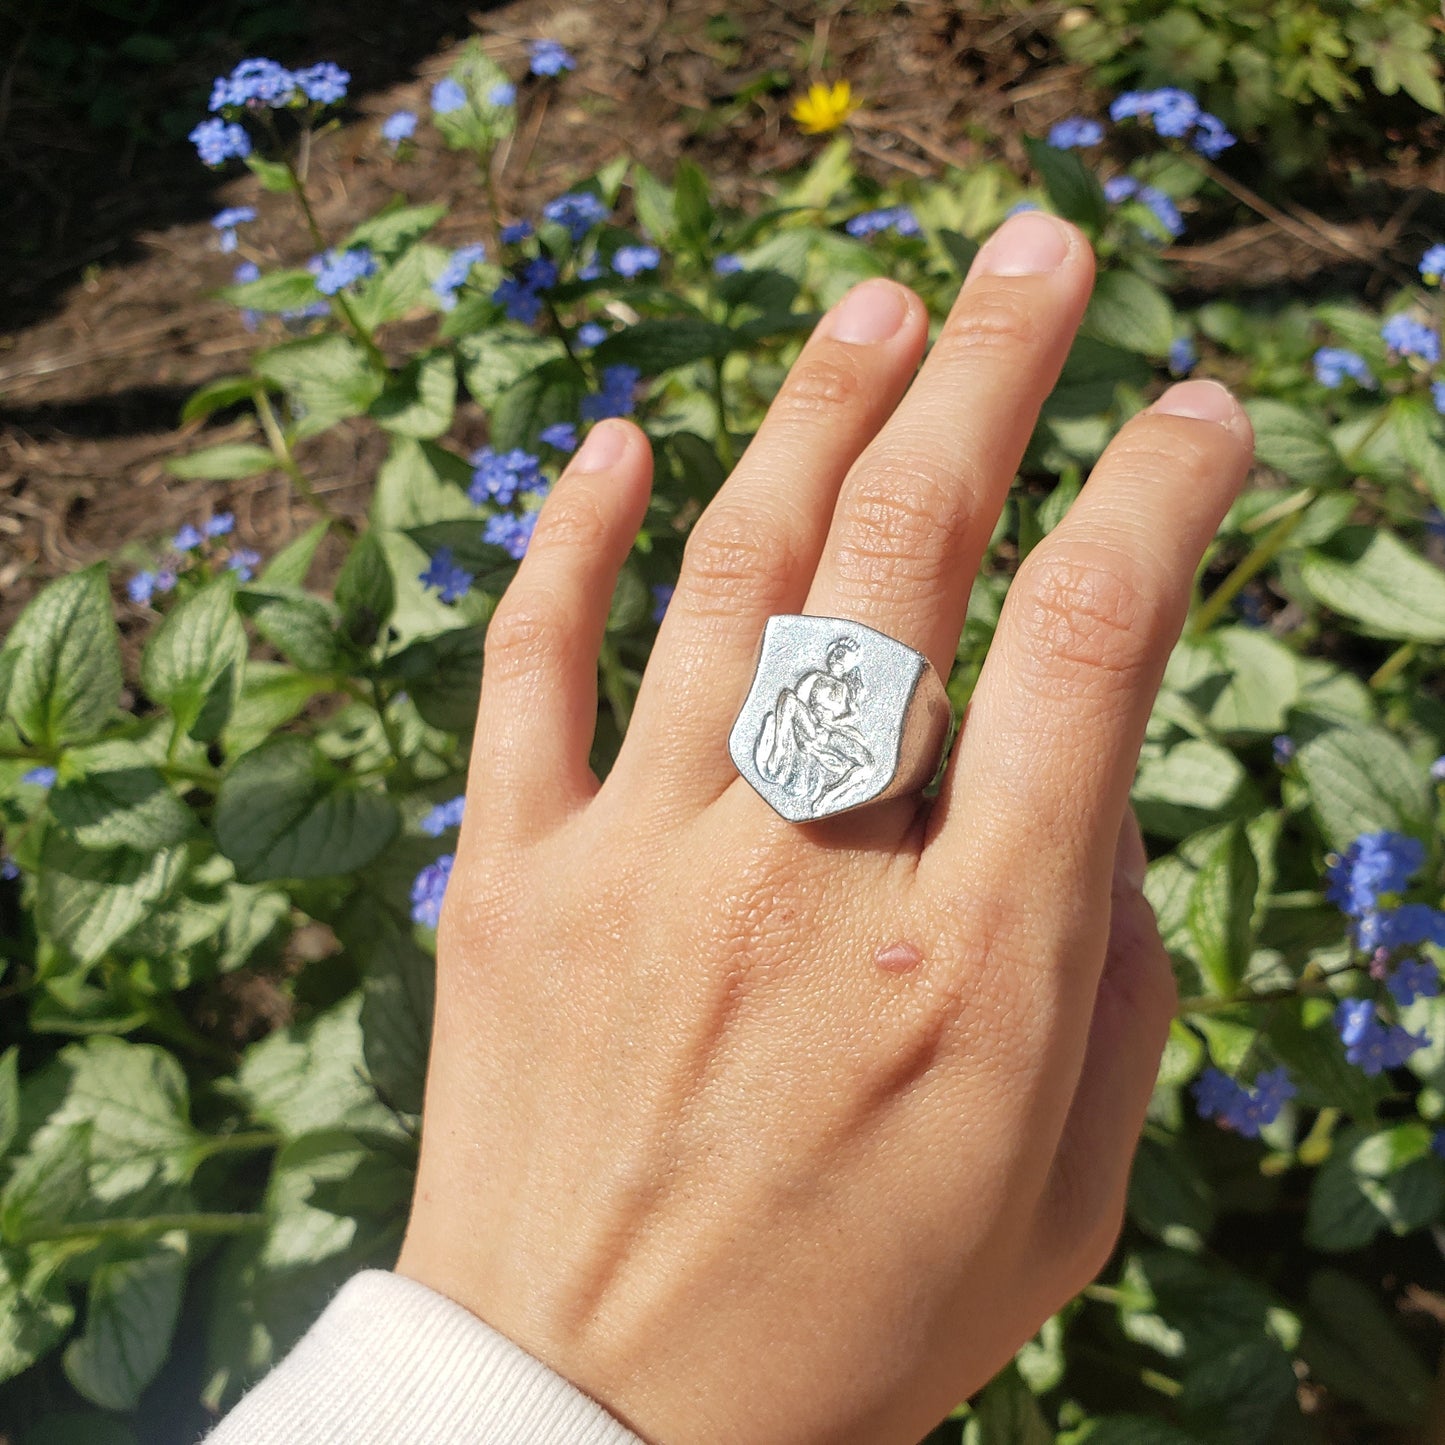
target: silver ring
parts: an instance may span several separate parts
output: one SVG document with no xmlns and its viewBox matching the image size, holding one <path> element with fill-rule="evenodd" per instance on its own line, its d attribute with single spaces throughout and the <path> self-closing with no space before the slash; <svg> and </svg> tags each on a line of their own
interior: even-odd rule
<svg viewBox="0 0 1445 1445">
<path fill-rule="evenodd" d="M 739 772 L 780 817 L 793 822 L 811 821 L 922 789 L 938 770 L 952 715 L 945 687 L 926 655 L 888 635 L 846 618 L 779 614 L 767 619 L 750 689 L 729 735 L 729 753 Z"/>
</svg>

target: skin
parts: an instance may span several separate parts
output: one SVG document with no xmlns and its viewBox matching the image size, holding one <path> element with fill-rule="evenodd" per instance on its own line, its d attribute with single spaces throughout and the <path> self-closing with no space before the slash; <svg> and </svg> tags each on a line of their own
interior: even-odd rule
<svg viewBox="0 0 1445 1445">
<path fill-rule="evenodd" d="M 920 648 L 946 677 L 960 637 L 971 582 L 1042 402 L 1056 378 L 1093 284 L 1088 243 L 1062 221 L 1017 216 L 982 251 L 922 369 L 928 319 L 919 298 L 888 280 L 864 282 L 820 323 L 739 466 L 694 528 L 619 759 L 601 786 L 587 765 L 597 707 L 596 662 L 613 583 L 647 508 L 651 459 L 644 434 L 621 419 L 600 424 L 546 501 L 530 548 L 490 625 L 467 811 L 439 931 L 437 1009 L 417 1194 L 398 1270 L 457 1301 L 586 1391 L 652 1445 L 914 1445 L 1106 1262 L 1119 1229 L 1129 1166 L 1176 998 L 1167 958 L 1140 890 L 1146 854 L 1126 802 L 1144 727 L 1202 553 L 1248 471 L 1252 437 L 1241 410 L 1214 383 L 1183 383 L 1121 430 L 1062 524 L 1021 565 L 937 800 L 903 798 L 804 826 L 785 823 L 735 773 L 725 748 L 769 614 L 805 612 L 854 618 Z"/>
</svg>

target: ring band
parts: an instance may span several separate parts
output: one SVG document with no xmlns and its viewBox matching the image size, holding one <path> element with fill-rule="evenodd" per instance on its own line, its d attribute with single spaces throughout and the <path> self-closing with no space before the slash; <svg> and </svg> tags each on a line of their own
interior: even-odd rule
<svg viewBox="0 0 1445 1445">
<path fill-rule="evenodd" d="M 848 619 L 780 613 L 767 619 L 750 688 L 729 736 L 729 753 L 739 772 L 780 817 L 793 822 L 811 821 L 922 789 L 937 772 L 953 714 L 944 685 L 925 654 L 888 635 Z"/>
</svg>

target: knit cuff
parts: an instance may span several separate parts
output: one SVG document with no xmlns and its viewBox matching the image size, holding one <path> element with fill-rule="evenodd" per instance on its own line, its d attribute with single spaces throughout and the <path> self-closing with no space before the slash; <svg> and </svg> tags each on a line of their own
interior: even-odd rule
<svg viewBox="0 0 1445 1445">
<path fill-rule="evenodd" d="M 640 1439 L 577 1388 L 461 1306 L 415 1281 L 379 1269 L 353 1276 L 288 1356 L 234 1408 L 207 1438 L 206 1445 L 559 1445 L 643 1445 Z"/>
</svg>

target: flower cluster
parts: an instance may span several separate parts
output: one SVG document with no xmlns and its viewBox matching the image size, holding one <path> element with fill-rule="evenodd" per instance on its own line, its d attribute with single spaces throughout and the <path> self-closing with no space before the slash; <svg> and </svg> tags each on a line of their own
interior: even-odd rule
<svg viewBox="0 0 1445 1445">
<path fill-rule="evenodd" d="M 604 367 L 600 390 L 582 400 L 579 409 L 583 419 L 595 421 L 607 418 L 631 415 L 635 408 L 635 389 L 641 378 L 640 369 L 627 365 L 617 364 Z"/>
<path fill-rule="evenodd" d="M 1172 86 L 1150 91 L 1123 92 L 1110 105 L 1110 118 L 1117 123 L 1132 118 L 1149 124 L 1162 137 L 1187 139 L 1194 149 L 1208 158 L 1214 158 L 1236 143 L 1236 139 L 1216 116 L 1203 110 L 1196 98 L 1188 92 Z"/>
<path fill-rule="evenodd" d="M 1429 1041 L 1424 1035 L 1412 1034 L 1401 1025 L 1384 1023 L 1379 1017 L 1375 1003 L 1367 999 L 1346 999 L 1339 1004 L 1335 1013 L 1335 1024 L 1345 1048 L 1346 1059 L 1368 1076 L 1377 1076 L 1386 1069 L 1400 1066 L 1417 1050 L 1428 1045 Z"/>
<path fill-rule="evenodd" d="M 270 59 L 257 57 L 241 60 L 228 75 L 214 79 L 209 104 L 210 118 L 198 124 L 188 135 L 204 164 L 217 167 L 230 158 L 245 159 L 253 150 L 250 137 L 240 119 L 257 111 L 313 106 L 319 108 L 336 104 L 345 98 L 351 76 L 333 62 L 325 61 L 294 71 Z"/>
<path fill-rule="evenodd" d="M 509 505 L 523 493 L 543 489 L 546 484 L 541 472 L 539 458 L 518 447 L 500 454 L 487 445 L 473 455 L 473 477 L 467 493 L 475 504 L 490 502 L 505 506 Z"/>
<path fill-rule="evenodd" d="M 420 871 L 413 882 L 411 893 L 411 916 L 414 922 L 425 927 L 435 929 L 438 923 L 445 893 L 455 860 L 455 854 L 444 854 Z"/>
<path fill-rule="evenodd" d="M 1191 1087 L 1200 1116 L 1215 1119 L 1222 1126 L 1250 1138 L 1258 1137 L 1261 1129 L 1274 1122 L 1286 1102 L 1294 1097 L 1297 1091 L 1284 1068 L 1279 1067 L 1258 1074 L 1253 1088 L 1241 1084 L 1214 1067 L 1206 1067 Z"/>
<path fill-rule="evenodd" d="M 463 246 L 454 251 L 439 276 L 432 284 L 432 290 L 437 296 L 444 310 L 450 311 L 455 308 L 457 293 L 467 280 L 474 266 L 485 260 L 485 246 L 478 242 Z"/>
<path fill-rule="evenodd" d="M 538 319 L 543 308 L 542 295 L 556 283 L 559 274 L 556 265 L 548 258 L 539 256 L 527 262 L 519 275 L 505 276 L 492 293 L 493 301 L 503 306 L 508 317 L 524 325 L 530 325 Z"/>
<path fill-rule="evenodd" d="M 460 826 L 463 817 L 465 801 L 465 795 L 459 795 L 449 800 L 436 805 L 426 814 L 420 825 L 421 831 L 429 837 L 439 837 L 448 830 Z"/>
<path fill-rule="evenodd" d="M 1381 324 L 1380 335 L 1392 359 L 1410 364 L 1411 374 L 1427 374 L 1432 400 L 1438 412 L 1445 413 L 1445 377 L 1430 375 L 1430 369 L 1438 366 L 1442 358 L 1441 334 L 1439 328 L 1409 311 L 1399 311 Z M 1366 358 L 1350 348 L 1321 347 L 1314 354 L 1313 367 L 1316 380 L 1332 391 L 1341 387 L 1347 378 L 1368 389 L 1376 389 L 1378 381 Z M 1430 246 L 1421 258 L 1418 269 L 1427 284 L 1439 284 L 1441 266 L 1445 266 L 1445 245 Z"/>
<path fill-rule="evenodd" d="M 528 43 L 530 72 L 535 76 L 552 77 L 576 68 L 575 58 L 558 42 L 550 39 L 535 39 Z"/>
<path fill-rule="evenodd" d="M 612 269 L 619 275 L 627 279 L 632 279 L 645 272 L 656 269 L 660 263 L 661 255 L 657 248 L 649 245 L 635 244 L 627 244 L 617 248 L 612 257 Z"/>
<path fill-rule="evenodd" d="M 407 110 L 399 110 L 388 116 L 381 124 L 380 133 L 383 140 L 393 149 L 399 148 L 403 142 L 410 140 L 414 136 L 418 123 L 418 117 L 414 112 Z"/>
<path fill-rule="evenodd" d="M 564 226 L 574 244 L 581 241 L 593 227 L 609 218 L 610 212 L 606 205 L 596 196 L 588 192 L 572 192 L 556 198 L 546 203 L 541 210 L 545 220 Z"/>
<path fill-rule="evenodd" d="M 1059 121 L 1051 127 L 1047 137 L 1047 144 L 1059 149 L 1083 149 L 1099 144 L 1104 138 L 1104 126 L 1097 120 L 1089 117 L 1075 116 Z"/>
<path fill-rule="evenodd" d="M 1102 187 L 1107 200 L 1116 205 L 1129 200 L 1134 200 L 1146 207 L 1157 219 L 1171 237 L 1178 238 L 1185 229 L 1182 217 L 1173 200 L 1157 187 L 1141 183 L 1132 176 L 1120 175 L 1106 180 Z"/>
<path fill-rule="evenodd" d="M 1375 388 L 1376 381 L 1365 359 L 1357 353 L 1346 348 L 1324 347 L 1316 351 L 1313 358 L 1313 367 L 1316 380 L 1329 389 L 1338 389 L 1349 377 L 1365 388 Z"/>
<path fill-rule="evenodd" d="M 443 603 L 454 603 L 466 594 L 475 578 L 473 574 L 455 563 L 452 548 L 442 545 L 432 555 L 428 565 L 419 575 L 419 582 L 426 588 L 436 588 Z"/>
<path fill-rule="evenodd" d="M 136 573 L 126 582 L 127 597 L 136 605 L 150 605 L 156 596 L 164 595 L 174 590 L 182 573 L 196 563 L 210 558 L 213 554 L 212 544 L 233 534 L 235 523 L 234 514 L 221 511 L 200 525 L 184 524 L 170 541 L 171 554 L 161 566 Z M 236 574 L 241 582 L 250 581 L 261 560 L 260 554 L 253 549 L 226 544 L 225 569 Z"/>
<path fill-rule="evenodd" d="M 520 515 L 505 512 L 496 514 L 487 521 L 483 534 L 483 541 L 501 547 L 515 559 L 520 559 L 525 554 L 535 528 L 538 512 L 534 510 L 525 512 Z"/>
<path fill-rule="evenodd" d="M 344 290 L 375 274 L 379 265 L 369 248 L 362 246 L 341 251 L 329 250 L 309 263 L 316 276 L 316 290 L 327 296 L 335 295 Z"/>
<path fill-rule="evenodd" d="M 1436 243 L 1430 246 L 1422 256 L 1418 264 L 1419 273 L 1426 284 L 1432 286 L 1439 286 L 1445 271 L 1445 244 Z"/>
<path fill-rule="evenodd" d="M 844 225 L 845 232 L 856 238 L 864 238 L 883 232 L 890 231 L 901 237 L 918 237 L 921 233 L 921 228 L 914 214 L 907 206 L 900 205 L 892 207 L 863 212 L 850 218 Z"/>
<path fill-rule="evenodd" d="M 238 243 L 237 228 L 244 224 L 254 222 L 258 216 L 256 210 L 248 205 L 223 209 L 212 218 L 211 225 L 218 233 L 218 243 L 221 253 L 231 253 L 236 250 Z"/>
</svg>

